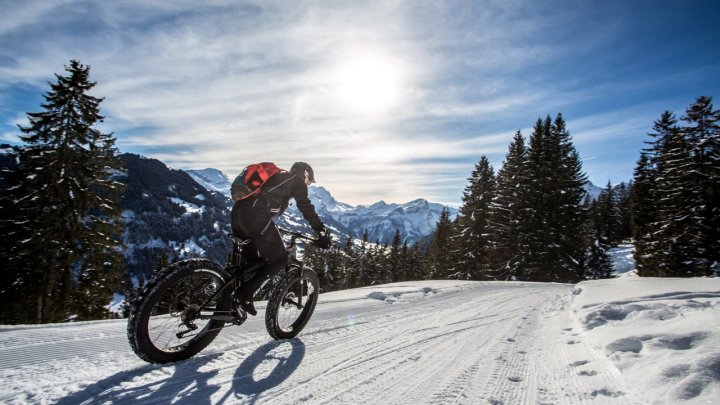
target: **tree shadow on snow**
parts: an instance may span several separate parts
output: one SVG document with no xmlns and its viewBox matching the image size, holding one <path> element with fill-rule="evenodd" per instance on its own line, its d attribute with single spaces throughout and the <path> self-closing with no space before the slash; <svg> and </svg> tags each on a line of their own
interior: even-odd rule
<svg viewBox="0 0 720 405">
<path fill-rule="evenodd" d="M 209 404 L 213 402 L 222 403 L 232 396 L 237 399 L 254 403 L 262 393 L 277 386 L 287 379 L 300 366 L 305 354 L 305 345 L 298 339 L 281 341 L 272 341 L 260 347 L 241 363 L 235 373 L 230 388 L 208 382 L 219 374 L 219 370 L 210 366 L 201 371 L 200 369 L 218 359 L 224 353 L 216 353 L 166 365 L 148 365 L 135 369 L 121 372 L 90 385 L 79 391 L 59 400 L 58 405 L 106 403 L 120 404 L 125 403 L 138 403 Z M 211 401 L 211 396 L 221 390 L 228 391 L 219 401 Z M 282 345 L 290 345 L 289 351 Z"/>
</svg>

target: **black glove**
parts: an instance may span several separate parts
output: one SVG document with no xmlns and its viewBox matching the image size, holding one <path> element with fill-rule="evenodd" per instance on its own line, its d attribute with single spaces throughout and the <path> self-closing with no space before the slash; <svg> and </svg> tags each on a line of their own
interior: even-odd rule
<svg viewBox="0 0 720 405">
<path fill-rule="evenodd" d="M 314 245 L 322 249 L 326 249 L 330 248 L 332 241 L 331 235 L 329 231 L 325 229 L 323 229 L 318 233 L 318 237 L 317 239 L 314 243 Z"/>
</svg>

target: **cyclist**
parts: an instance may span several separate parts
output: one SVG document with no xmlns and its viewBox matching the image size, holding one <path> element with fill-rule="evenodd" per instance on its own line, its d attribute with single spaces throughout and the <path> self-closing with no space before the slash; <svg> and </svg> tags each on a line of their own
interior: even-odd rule
<svg viewBox="0 0 720 405">
<path fill-rule="evenodd" d="M 316 212 L 314 207 L 308 197 L 308 185 L 315 182 L 313 169 L 306 162 L 295 162 L 289 171 L 280 171 L 268 179 L 262 186 L 261 192 L 248 198 L 236 201 L 231 212 L 231 223 L 233 234 L 239 238 L 251 240 L 243 248 L 242 254 L 249 264 L 263 259 L 266 263 L 252 278 L 242 285 L 236 293 L 241 299 L 241 306 L 250 315 L 258 315 L 253 303 L 253 295 L 263 282 L 286 268 L 288 257 L 283 241 L 273 219 L 281 215 L 288 206 L 290 198 L 294 198 L 298 208 L 318 236 L 316 246 L 327 250 L 331 244 L 331 237 Z"/>
</svg>

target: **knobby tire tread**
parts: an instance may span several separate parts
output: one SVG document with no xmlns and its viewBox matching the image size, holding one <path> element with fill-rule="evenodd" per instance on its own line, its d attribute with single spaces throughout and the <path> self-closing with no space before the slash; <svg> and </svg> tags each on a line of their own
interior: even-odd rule
<svg viewBox="0 0 720 405">
<path fill-rule="evenodd" d="M 145 342 L 141 332 L 143 324 L 149 321 L 142 316 L 151 296 L 162 291 L 169 278 L 184 271 L 190 274 L 197 269 L 209 269 L 221 276 L 223 282 L 227 281 L 230 277 L 222 267 L 211 261 L 206 259 L 193 258 L 180 261 L 172 264 L 163 269 L 158 273 L 146 284 L 133 302 L 128 320 L 127 335 L 131 348 L 139 358 L 151 363 L 164 363 L 182 360 L 192 357 L 210 344 L 220 331 L 225 322 L 218 320 L 213 321 L 213 329 L 206 333 L 204 337 L 196 342 L 191 346 L 181 351 L 170 353 L 163 352 L 159 353 L 151 343 Z M 226 294 L 225 298 L 220 298 L 229 301 Z"/>
<path fill-rule="evenodd" d="M 285 332 L 281 330 L 277 323 L 278 312 L 282 303 L 282 300 L 291 284 L 299 282 L 300 278 L 300 269 L 296 268 L 285 273 L 282 273 L 272 280 L 273 284 L 269 294 L 269 298 L 266 311 L 265 321 L 267 331 L 272 338 L 276 340 L 290 339 L 295 337 L 303 330 L 313 313 L 318 300 L 319 288 L 319 280 L 315 272 L 309 268 L 302 269 L 303 278 L 309 278 L 315 286 L 315 296 L 310 308 L 303 312 L 303 317 L 298 326 L 294 328 L 292 332 Z"/>
</svg>

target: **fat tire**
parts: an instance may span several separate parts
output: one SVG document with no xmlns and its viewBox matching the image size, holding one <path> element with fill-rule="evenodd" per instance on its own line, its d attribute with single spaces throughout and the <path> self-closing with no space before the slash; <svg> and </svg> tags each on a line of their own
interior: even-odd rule
<svg viewBox="0 0 720 405">
<path fill-rule="evenodd" d="M 318 300 L 319 288 L 319 280 L 317 275 L 312 269 L 308 268 L 301 269 L 294 268 L 277 276 L 270 291 L 265 318 L 266 328 L 270 336 L 276 340 L 291 339 L 298 335 L 302 330 L 310 319 L 313 313 Z M 302 310 L 300 315 L 294 322 L 290 331 L 283 330 L 280 326 L 278 320 L 278 315 L 285 296 L 293 288 L 300 283 L 300 276 L 302 270 L 302 278 L 312 284 L 314 288 L 313 294 L 309 297 Z"/>
<path fill-rule="evenodd" d="M 163 293 L 188 276 L 200 273 L 205 273 L 219 281 L 222 285 L 230 279 L 230 275 L 219 265 L 209 260 L 203 259 L 187 259 L 170 265 L 154 276 L 142 290 L 132 305 L 127 327 L 127 335 L 132 350 L 142 359 L 151 363 L 164 363 L 173 362 L 190 358 L 202 350 L 214 340 L 226 322 L 221 320 L 210 320 L 201 333 L 186 343 L 184 348 L 173 351 L 164 351 L 159 349 L 153 344 L 149 335 L 148 324 L 152 309 Z M 217 304 L 217 310 L 230 310 L 230 288 L 220 294 Z"/>
</svg>

